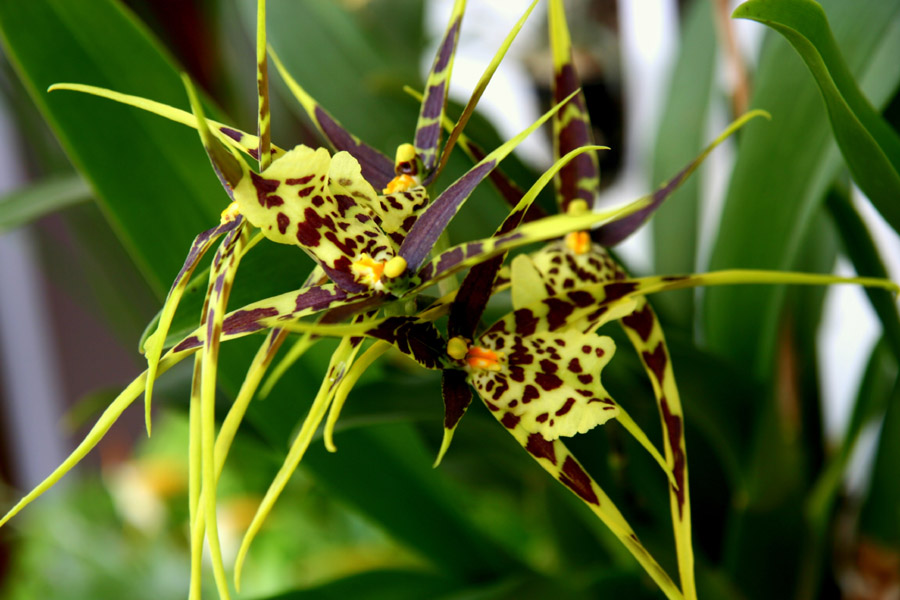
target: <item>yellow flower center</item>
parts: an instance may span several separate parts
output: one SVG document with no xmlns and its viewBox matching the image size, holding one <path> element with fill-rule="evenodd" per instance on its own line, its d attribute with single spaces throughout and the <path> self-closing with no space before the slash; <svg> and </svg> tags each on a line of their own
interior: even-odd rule
<svg viewBox="0 0 900 600">
<path fill-rule="evenodd" d="M 392 179 L 383 190 L 383 194 L 389 194 L 406 191 L 409 189 L 419 184 L 413 176 L 406 174 L 401 174 Z"/>
<path fill-rule="evenodd" d="M 459 336 L 449 339 L 447 347 L 447 352 L 450 357 L 456 360 L 464 360 L 468 367 L 475 369 L 493 371 L 500 371 L 502 368 L 502 363 L 505 359 L 505 353 L 495 351 L 479 346 L 470 346 L 467 340 Z"/>
<path fill-rule="evenodd" d="M 376 261 L 364 252 L 359 259 L 351 264 L 351 271 L 359 282 L 367 285 L 373 287 L 380 282 L 385 268 L 385 263 Z"/>
<path fill-rule="evenodd" d="M 396 256 L 387 261 L 377 261 L 364 252 L 358 260 L 351 264 L 351 271 L 357 281 L 379 291 L 384 288 L 383 278 L 393 278 L 398 277 L 404 273 L 407 267 L 407 262 L 402 256 Z"/>
<path fill-rule="evenodd" d="M 566 247 L 575 254 L 581 255 L 589 251 L 591 244 L 590 234 L 586 231 L 579 231 L 577 232 L 571 232 L 565 236 L 565 241 Z"/>
</svg>

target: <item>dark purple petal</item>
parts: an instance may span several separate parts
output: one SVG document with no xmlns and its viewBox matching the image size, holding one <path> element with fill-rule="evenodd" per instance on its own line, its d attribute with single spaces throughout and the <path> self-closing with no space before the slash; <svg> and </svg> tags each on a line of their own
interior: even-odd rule
<svg viewBox="0 0 900 600">
<path fill-rule="evenodd" d="M 596 155 L 592 153 L 585 153 L 576 157 L 561 169 L 555 181 L 557 185 L 557 200 L 560 212 L 565 213 L 570 202 L 579 198 L 584 199 L 591 207 L 599 187 L 600 177 Z M 592 132 L 583 92 L 579 92 L 553 117 L 558 125 L 557 143 L 554 150 L 554 161 L 575 149 L 594 144 Z M 580 88 L 581 84 L 573 66 L 569 61 L 554 77 L 554 102 L 558 103 Z M 565 124 L 560 123 L 565 118 Z"/>
<path fill-rule="evenodd" d="M 442 394 L 445 406 L 444 429 L 454 429 L 465 413 L 472 400 L 473 395 L 467 381 L 465 372 L 454 369 L 445 369 L 442 375 Z"/>
<path fill-rule="evenodd" d="M 424 367 L 430 369 L 438 369 L 443 367 L 446 353 L 446 343 L 431 322 L 420 321 L 414 317 L 391 317 L 367 332 L 368 336 L 377 338 L 389 342 L 402 352 Z"/>
<path fill-rule="evenodd" d="M 612 247 L 623 241 L 636 231 L 665 200 L 680 186 L 683 181 L 696 167 L 696 161 L 694 161 L 663 186 L 652 194 L 652 201 L 648 206 L 617 221 L 612 222 L 592 231 L 591 236 L 595 242 L 605 247 Z"/>
<path fill-rule="evenodd" d="M 360 162 L 363 177 L 378 190 L 384 189 L 394 176 L 394 166 L 393 161 L 380 152 L 356 138 L 348 132 L 322 108 L 317 105 L 314 117 L 327 140 L 335 149 L 346 151 Z"/>
<path fill-rule="evenodd" d="M 496 161 L 492 160 L 476 166 L 452 184 L 421 214 L 405 239 L 398 252 L 406 259 L 411 270 L 418 270 L 424 260 L 441 234 L 464 202 L 496 165 Z"/>
</svg>

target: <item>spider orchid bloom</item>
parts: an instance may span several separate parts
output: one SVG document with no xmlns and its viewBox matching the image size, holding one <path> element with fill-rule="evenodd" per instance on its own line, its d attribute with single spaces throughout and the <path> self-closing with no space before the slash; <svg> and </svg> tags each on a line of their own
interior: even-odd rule
<svg viewBox="0 0 900 600">
<path fill-rule="evenodd" d="M 218 540 L 215 512 L 215 485 L 235 432 L 263 374 L 286 336 L 282 326 L 296 319 L 325 312 L 334 320 L 362 313 L 357 320 L 398 299 L 411 298 L 441 279 L 516 247 L 619 218 L 643 206 L 639 204 L 601 214 L 556 217 L 491 239 L 461 244 L 428 260 L 434 243 L 474 189 L 529 134 L 554 114 L 555 108 L 517 136 L 488 155 L 425 207 L 424 187 L 442 167 L 437 150 L 447 83 L 464 2 L 456 2 L 453 18 L 430 75 L 413 145 L 399 149 L 393 178 L 388 177 L 382 156 L 343 130 L 316 105 L 316 121 L 333 144 L 345 147 L 334 154 L 301 146 L 287 152 L 270 143 L 264 3 L 260 1 L 258 35 L 259 137 L 205 119 L 199 100 L 186 80 L 193 114 L 144 99 L 80 84 L 60 84 L 50 88 L 76 90 L 126 103 L 196 128 L 219 177 L 234 203 L 224 210 L 220 224 L 197 236 L 169 292 L 154 333 L 144 341 L 149 368 L 119 395 L 68 459 L 7 513 L 0 525 L 49 488 L 93 448 L 126 407 L 144 391 L 149 432 L 150 399 L 155 378 L 186 357 L 195 355 L 191 402 L 190 495 L 192 554 L 191 598 L 199 598 L 199 570 L 203 537 L 208 538 L 219 595 L 229 597 Z M 321 283 L 315 272 L 302 288 L 226 312 L 228 298 L 240 259 L 262 236 L 301 247 L 332 281 Z M 219 343 L 268 329 L 268 334 L 251 366 L 240 392 L 216 437 L 214 399 Z M 198 329 L 172 344 L 167 338 L 175 310 L 201 257 L 224 235 L 210 270 L 205 303 Z M 360 348 L 358 341 L 347 338 L 334 354 L 325 384 L 306 422 L 318 424 Z M 415 346 L 417 342 L 407 329 L 384 332 L 385 340 Z M 263 517 L 287 479 L 276 478 L 258 514 Z M 305 447 L 305 433 L 301 431 L 284 465 L 287 472 Z M 514 36 L 513 31 L 483 78 L 484 86 Z M 248 168 L 239 151 L 259 159 L 259 173 Z M 242 546 L 235 576 L 255 530 L 252 526 Z M 248 240 L 251 225 L 262 233 Z M 454 140 L 452 134 L 443 153 L 445 157 Z M 330 425 L 339 412 L 329 414 Z"/>
</svg>

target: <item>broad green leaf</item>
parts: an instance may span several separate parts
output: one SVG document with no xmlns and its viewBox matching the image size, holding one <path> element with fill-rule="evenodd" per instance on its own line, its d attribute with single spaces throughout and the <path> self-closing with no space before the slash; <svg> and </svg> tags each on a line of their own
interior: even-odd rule
<svg viewBox="0 0 900 600">
<path fill-rule="evenodd" d="M 94 196 L 89 186 L 80 175 L 73 174 L 65 176 L 59 176 L 43 180 L 13 191 L 0 198 L 0 233 L 25 225 L 40 218 L 73 205 L 91 200 Z"/>
<path fill-rule="evenodd" d="M 733 17 L 756 20 L 776 30 L 787 39 L 804 60 L 820 89 L 831 123 L 832 130 L 846 162 L 856 182 L 894 229 L 900 231 L 900 204 L 897 200 L 900 195 L 900 138 L 878 114 L 860 90 L 845 62 L 830 30 L 828 20 L 821 6 L 811 0 L 750 0 L 735 10 Z"/>
<path fill-rule="evenodd" d="M 819 93 L 795 51 L 783 40 L 769 36 L 760 60 L 751 107 L 766 109 L 772 116 L 771 126 L 748 129 L 740 139 L 737 157 L 710 262 L 710 268 L 745 268 L 788 269 L 794 264 L 803 236 L 840 165 L 836 147 L 829 142 L 831 133 Z M 784 291 L 777 288 L 711 289 L 704 299 L 706 340 L 716 352 L 746 366 L 758 376 L 769 378 L 774 364 L 775 340 Z M 900 1 L 867 0 L 852 3 L 831 0 L 823 3 L 834 31 L 835 37 L 852 73 L 861 81 L 863 91 L 877 107 L 889 98 L 900 78 L 900 62 L 886 59 L 900 52 L 900 41 L 895 24 L 900 11 Z"/>
<path fill-rule="evenodd" d="M 717 55 L 716 33 L 712 22 L 713 8 L 709 0 L 695 0 L 687 12 L 682 25 L 681 45 L 671 78 L 671 86 L 665 102 L 654 150 L 651 185 L 655 185 L 669 177 L 700 152 L 703 144 Z M 684 182 L 660 208 L 652 220 L 655 273 L 692 272 L 696 267 L 699 230 L 701 181 L 699 177 L 693 177 Z M 654 305 L 669 322 L 676 323 L 690 330 L 693 319 L 693 292 L 685 291 L 663 296 L 654 301 Z"/>
<path fill-rule="evenodd" d="M 46 93 L 48 86 L 61 81 L 82 82 L 160 100 L 176 106 L 186 106 L 186 99 L 176 69 L 158 45 L 124 8 L 107 0 L 90 0 L 75 3 L 41 0 L 25 3 L 4 3 L 0 8 L 0 32 L 6 52 L 45 118 L 51 123 L 65 150 L 96 192 L 99 204 L 153 288 L 160 296 L 179 267 L 192 236 L 210 226 L 226 202 L 192 134 L 126 107 L 113 107 L 94 98 Z"/>
</svg>

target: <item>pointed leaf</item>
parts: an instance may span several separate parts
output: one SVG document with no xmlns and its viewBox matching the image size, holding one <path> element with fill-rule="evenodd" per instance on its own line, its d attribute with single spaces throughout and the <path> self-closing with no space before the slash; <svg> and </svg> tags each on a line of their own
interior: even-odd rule
<svg viewBox="0 0 900 600">
<path fill-rule="evenodd" d="M 844 250 L 850 259 L 858 275 L 888 278 L 888 273 L 875 243 L 865 223 L 853 205 L 848 193 L 833 188 L 826 197 L 826 206 L 843 243 Z M 866 289 L 866 293 L 873 308 L 881 321 L 885 337 L 896 358 L 900 361 L 900 320 L 895 299 L 886 292 Z"/>
<path fill-rule="evenodd" d="M 789 269 L 794 265 L 805 234 L 818 207 L 842 164 L 834 144 L 820 92 L 794 49 L 782 38 L 774 36 L 764 47 L 757 72 L 751 106 L 765 109 L 773 115 L 772 126 L 746 128 L 739 141 L 738 151 L 709 264 L 710 269 L 740 268 Z M 717 289 L 703 295 L 705 336 L 713 350 L 737 364 L 749 365 L 756 378 L 771 380 L 784 296 L 783 288 L 756 288 L 739 290 Z M 850 4 L 834 0 L 823 0 L 837 45 L 865 94 L 876 107 L 881 106 L 892 96 L 900 79 L 900 64 L 894 59 L 900 51 L 900 36 L 896 35 L 900 3 L 877 0 L 861 0 Z"/>
<path fill-rule="evenodd" d="M 82 202 L 87 202 L 93 198 L 93 193 L 88 184 L 80 175 L 74 174 L 45 180 L 15 190 L 0 197 L 0 233 L 26 225 L 45 216 Z"/>
<path fill-rule="evenodd" d="M 738 7 L 733 16 L 759 21 L 776 30 L 788 40 L 803 59 L 816 81 L 824 99 L 834 135 L 855 181 L 895 230 L 900 231 L 900 205 L 895 201 L 900 194 L 900 137 L 878 114 L 860 90 L 844 59 L 831 31 L 824 11 L 820 5 L 810 0 L 790 0 L 775 2 L 768 0 L 753 0 Z"/>
</svg>

